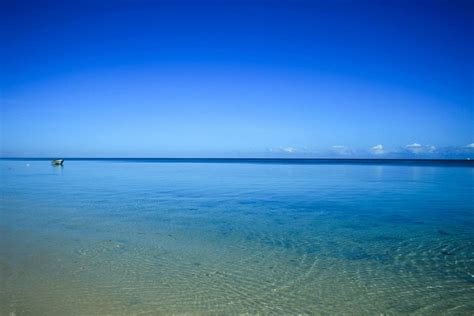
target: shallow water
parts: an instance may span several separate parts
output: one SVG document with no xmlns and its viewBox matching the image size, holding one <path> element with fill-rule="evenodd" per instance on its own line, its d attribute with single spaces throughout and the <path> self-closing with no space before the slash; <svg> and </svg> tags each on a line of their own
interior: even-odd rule
<svg viewBox="0 0 474 316">
<path fill-rule="evenodd" d="M 278 163 L 198 162 L 111 160 L 66 161 L 63 168 L 51 166 L 49 161 L 1 160 L 0 251 L 0 315 L 32 315 L 229 314 L 409 314 L 439 314 L 468 315 L 474 313 L 474 212 L 473 189 L 474 169 L 472 164 L 374 163 L 339 163 L 319 162 L 299 164 Z"/>
</svg>

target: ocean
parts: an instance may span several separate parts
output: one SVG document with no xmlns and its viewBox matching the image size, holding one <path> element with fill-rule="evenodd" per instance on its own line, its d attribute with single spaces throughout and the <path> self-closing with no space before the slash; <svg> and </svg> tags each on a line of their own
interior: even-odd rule
<svg viewBox="0 0 474 316">
<path fill-rule="evenodd" d="M 63 167 L 53 165 L 46 159 L 1 159 L 0 164 L 0 315 L 157 315 L 290 314 L 359 315 L 402 314 L 429 315 L 438 314 L 469 315 L 474 314 L 474 163 L 469 161 L 226 159 L 66 159 Z"/>
</svg>

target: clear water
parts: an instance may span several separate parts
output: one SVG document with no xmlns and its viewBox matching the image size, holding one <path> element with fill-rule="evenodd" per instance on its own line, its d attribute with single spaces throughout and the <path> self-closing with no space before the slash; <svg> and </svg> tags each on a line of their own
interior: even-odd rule
<svg viewBox="0 0 474 316">
<path fill-rule="evenodd" d="M 64 315 L 251 314 L 439 314 L 468 315 L 474 313 L 474 212 L 473 189 L 474 169 L 472 164 L 376 163 L 353 163 L 307 162 L 303 164 L 238 162 L 175 162 L 103 160 L 79 161 L 67 160 L 63 168 L 50 165 L 49 161 L 23 161 L 1 160 L 0 250 L 0 315 Z"/>
</svg>

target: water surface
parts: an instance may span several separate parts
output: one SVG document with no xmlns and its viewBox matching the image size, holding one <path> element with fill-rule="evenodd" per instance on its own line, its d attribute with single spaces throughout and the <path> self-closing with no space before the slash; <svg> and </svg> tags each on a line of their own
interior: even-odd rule
<svg viewBox="0 0 474 316">
<path fill-rule="evenodd" d="M 0 315 L 34 315 L 227 314 L 257 313 L 268 314 L 441 314 L 468 315 L 474 313 L 474 214 L 473 191 L 474 168 L 471 162 L 367 161 L 332 161 L 136 160 L 66 160 L 64 167 L 55 167 L 45 160 L 1 160 L 0 251 Z"/>
</svg>

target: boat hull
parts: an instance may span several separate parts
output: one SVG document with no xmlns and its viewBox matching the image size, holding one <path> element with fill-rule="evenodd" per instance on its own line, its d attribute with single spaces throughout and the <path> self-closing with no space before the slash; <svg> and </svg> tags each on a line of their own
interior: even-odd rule
<svg viewBox="0 0 474 316">
<path fill-rule="evenodd" d="M 56 160 L 52 160 L 51 164 L 52 163 L 54 165 L 61 165 L 62 167 L 64 160 L 60 159 Z"/>
</svg>

